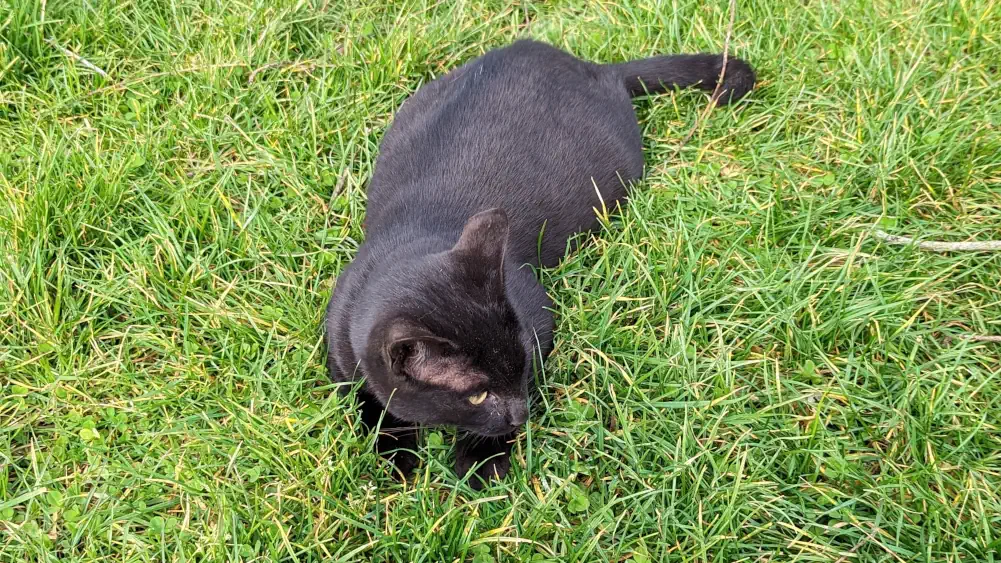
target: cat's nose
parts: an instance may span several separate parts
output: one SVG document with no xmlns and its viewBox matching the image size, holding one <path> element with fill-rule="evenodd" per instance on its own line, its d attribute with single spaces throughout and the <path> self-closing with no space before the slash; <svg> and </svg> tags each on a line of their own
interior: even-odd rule
<svg viewBox="0 0 1001 563">
<path fill-rule="evenodd" d="M 528 408 L 526 402 L 523 400 L 511 400 L 507 406 L 507 420 L 510 425 L 515 426 L 519 426 L 524 425 L 528 418 Z"/>
</svg>

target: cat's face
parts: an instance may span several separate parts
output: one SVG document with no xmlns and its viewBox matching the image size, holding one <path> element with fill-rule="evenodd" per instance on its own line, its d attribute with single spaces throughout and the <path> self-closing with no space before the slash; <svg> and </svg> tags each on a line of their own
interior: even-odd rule
<svg viewBox="0 0 1001 563">
<path fill-rule="evenodd" d="M 394 290 L 382 303 L 369 337 L 362 364 L 369 388 L 397 418 L 425 425 L 453 425 L 476 434 L 492 437 L 507 434 L 524 424 L 528 415 L 528 384 L 532 376 L 533 336 L 525 329 L 507 300 L 504 289 L 503 261 L 508 231 L 506 216 L 499 209 L 480 213 L 469 220 L 458 243 L 451 250 L 414 263 L 388 281 Z"/>
</svg>

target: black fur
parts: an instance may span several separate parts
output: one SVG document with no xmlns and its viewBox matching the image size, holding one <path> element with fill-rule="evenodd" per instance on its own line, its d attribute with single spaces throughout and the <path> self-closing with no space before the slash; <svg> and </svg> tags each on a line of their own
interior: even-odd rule
<svg viewBox="0 0 1001 563">
<path fill-rule="evenodd" d="M 528 265 L 552 267 L 564 257 L 570 236 L 596 227 L 595 209 L 613 209 L 626 194 L 626 185 L 643 174 L 641 139 L 630 96 L 690 86 L 714 90 L 723 58 L 713 54 L 668 56 L 611 65 L 590 64 L 543 43 L 524 41 L 487 53 L 421 88 L 403 105 L 384 138 L 373 177 L 369 183 L 365 241 L 353 262 L 341 274 L 327 310 L 328 366 L 335 381 L 366 380 L 362 400 L 366 425 L 373 426 L 386 408 L 378 450 L 414 449 L 417 425 L 454 425 L 467 432 L 458 447 L 457 471 L 461 474 L 485 459 L 479 477 L 504 476 L 509 465 L 510 440 L 527 418 L 527 399 L 534 357 L 545 357 L 553 346 L 551 302 Z M 752 88 L 755 74 L 745 62 L 730 58 L 719 103 L 737 100 Z M 414 454 L 397 450 L 394 460 L 404 474 L 417 463 Z M 485 390 L 489 394 L 479 406 L 469 401 Z"/>
</svg>

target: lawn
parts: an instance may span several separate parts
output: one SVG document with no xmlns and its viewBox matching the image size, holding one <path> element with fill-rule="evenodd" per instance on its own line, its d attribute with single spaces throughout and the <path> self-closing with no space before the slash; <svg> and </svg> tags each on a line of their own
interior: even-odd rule
<svg viewBox="0 0 1001 563">
<path fill-rule="evenodd" d="M 671 93 L 637 100 L 649 173 L 627 205 L 558 268 L 540 274 L 558 305 L 556 349 L 541 371 L 532 422 L 515 445 L 512 475 L 477 493 L 452 472 L 452 432 L 428 431 L 418 475 L 401 485 L 361 430 L 353 398 L 326 380 L 321 318 L 333 281 L 362 241 L 366 181 L 395 108 L 420 85 L 486 50 L 525 35 L 547 40 L 586 58 L 610 62 L 668 52 L 723 50 L 729 19 L 727 2 L 668 1 L 196 0 L 9 0 L 0 7 L 0 561 L 324 561 L 947 562 L 999 561 L 1001 542 L 1001 344 L 981 337 L 1001 335 L 1001 252 L 936 253 L 878 240 L 873 229 L 929 241 L 1001 240 L 1001 4 L 993 0 L 891 1 L 739 0 L 729 50 L 756 66 L 760 84 L 745 102 L 705 114 L 705 93 Z"/>
</svg>

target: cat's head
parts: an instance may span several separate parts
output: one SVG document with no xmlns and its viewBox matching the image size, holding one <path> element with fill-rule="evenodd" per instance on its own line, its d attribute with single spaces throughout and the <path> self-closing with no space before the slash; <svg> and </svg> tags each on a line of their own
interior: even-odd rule
<svg viewBox="0 0 1001 563">
<path fill-rule="evenodd" d="M 406 421 L 428 425 L 448 424 L 485 437 L 503 435 L 524 424 L 528 415 L 528 384 L 531 379 L 534 336 L 520 322 L 505 293 L 504 260 L 508 237 L 508 219 L 501 209 L 481 212 L 468 220 L 457 243 L 450 250 L 406 263 L 395 269 L 391 280 L 381 280 L 392 288 L 378 305 L 361 364 L 369 387 L 393 415 Z"/>
</svg>

